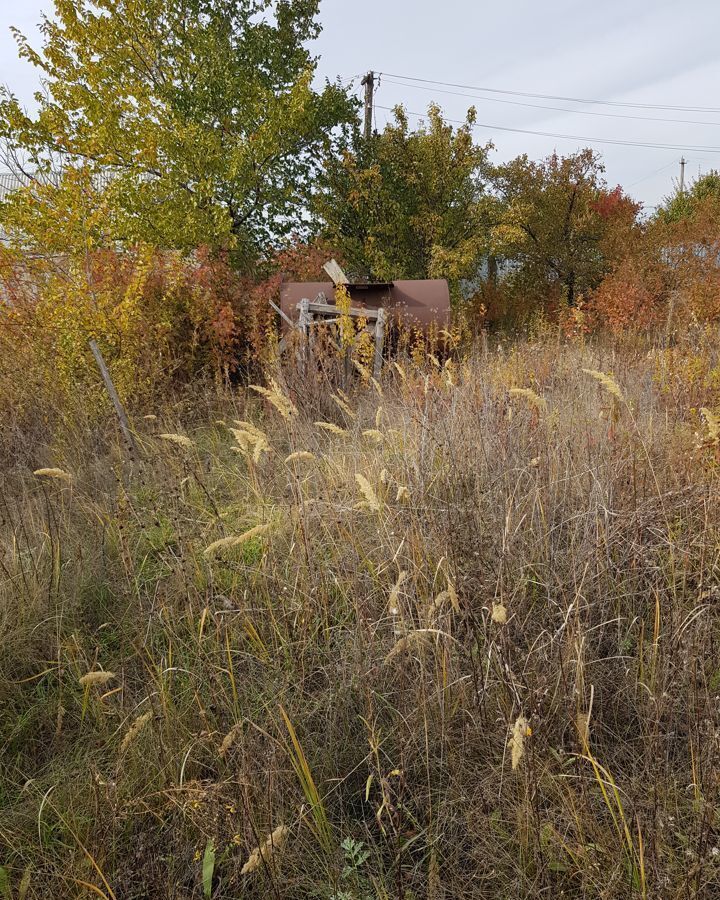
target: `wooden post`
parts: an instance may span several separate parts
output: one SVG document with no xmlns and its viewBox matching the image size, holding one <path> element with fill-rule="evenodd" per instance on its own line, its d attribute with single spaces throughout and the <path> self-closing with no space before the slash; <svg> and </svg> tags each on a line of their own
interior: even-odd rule
<svg viewBox="0 0 720 900">
<path fill-rule="evenodd" d="M 311 317 L 309 311 L 310 300 L 304 297 L 299 303 L 300 312 L 298 325 L 302 335 L 301 365 L 304 375 L 306 370 L 309 358 L 309 341 Z"/>
<path fill-rule="evenodd" d="M 365 89 L 364 102 L 364 136 L 366 141 L 369 141 L 372 135 L 372 124 L 373 102 L 374 85 L 375 81 L 374 76 L 374 72 L 370 71 L 364 77 L 361 82 Z"/>
<path fill-rule="evenodd" d="M 138 453 L 138 447 L 132 432 L 126 413 L 117 393 L 106 364 L 99 347 L 95 339 L 89 339 L 89 345 L 101 374 L 104 383 L 114 407 L 120 424 L 121 430 L 128 446 L 137 456 Z"/>
<path fill-rule="evenodd" d="M 375 349 L 373 373 L 376 379 L 380 379 L 382 368 L 382 360 L 385 332 L 385 316 L 386 318 L 385 308 L 378 308 L 375 330 Z"/>
</svg>

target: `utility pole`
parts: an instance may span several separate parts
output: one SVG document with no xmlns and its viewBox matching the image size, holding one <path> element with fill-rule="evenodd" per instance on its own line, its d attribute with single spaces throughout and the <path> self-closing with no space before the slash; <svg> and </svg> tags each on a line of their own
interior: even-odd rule
<svg viewBox="0 0 720 900">
<path fill-rule="evenodd" d="M 683 155 L 680 161 L 680 172 L 679 191 L 682 195 L 684 193 L 685 173 L 685 169 L 686 161 Z"/>
<path fill-rule="evenodd" d="M 369 71 L 363 78 L 361 84 L 365 87 L 364 110 L 364 133 L 365 139 L 369 141 L 372 133 L 373 97 L 375 80 L 373 71 Z"/>
</svg>

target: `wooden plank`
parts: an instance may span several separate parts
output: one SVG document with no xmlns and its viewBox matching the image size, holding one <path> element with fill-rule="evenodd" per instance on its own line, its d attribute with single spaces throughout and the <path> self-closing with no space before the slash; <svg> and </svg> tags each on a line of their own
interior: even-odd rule
<svg viewBox="0 0 720 900">
<path fill-rule="evenodd" d="M 294 322 L 285 314 L 279 306 L 274 303 L 272 299 L 267 300 L 271 306 L 285 321 L 290 327 L 295 328 L 296 326 Z"/>
<path fill-rule="evenodd" d="M 308 309 L 312 314 L 327 315 L 337 315 L 340 311 L 336 305 L 332 304 L 308 301 Z M 375 309 L 349 308 L 348 314 L 353 317 L 360 317 L 370 319 L 377 319 L 379 310 Z M 301 309 L 302 303 L 306 301 L 302 301 L 297 305 L 297 309 Z"/>
<path fill-rule="evenodd" d="M 377 321 L 375 328 L 375 348 L 373 374 L 376 379 L 380 379 L 382 368 L 382 360 L 385 332 L 385 310 L 381 307 L 378 311 Z"/>
<path fill-rule="evenodd" d="M 118 418 L 123 435 L 130 450 L 138 455 L 138 447 L 131 429 L 126 413 L 118 395 L 106 364 L 103 356 L 97 343 L 94 338 L 89 340 L 89 345 L 94 357 Z"/>
<path fill-rule="evenodd" d="M 349 284 L 349 280 L 335 259 L 332 259 L 324 265 L 324 271 L 328 274 L 335 285 L 339 285 L 340 284 L 345 285 Z"/>
<path fill-rule="evenodd" d="M 342 319 L 342 317 L 337 317 L 335 318 L 320 318 L 312 322 L 313 325 L 326 325 L 335 324 L 339 323 Z"/>
</svg>

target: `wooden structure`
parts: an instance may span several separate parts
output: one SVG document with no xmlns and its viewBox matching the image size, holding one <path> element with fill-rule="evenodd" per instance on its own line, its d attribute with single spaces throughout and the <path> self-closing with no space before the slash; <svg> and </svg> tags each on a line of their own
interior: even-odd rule
<svg viewBox="0 0 720 900">
<path fill-rule="evenodd" d="M 296 283 L 286 282 L 281 285 L 279 306 L 270 300 L 271 305 L 283 320 L 286 334 L 280 344 L 281 352 L 288 346 L 287 329 L 302 332 L 306 339 L 305 345 L 308 350 L 312 346 L 314 331 L 318 326 L 338 324 L 343 315 L 336 305 L 328 299 L 334 297 L 334 289 L 342 284 L 350 296 L 351 306 L 348 314 L 351 318 L 367 320 L 366 331 L 373 336 L 375 347 L 373 370 L 376 378 L 380 373 L 388 319 L 390 315 L 410 326 L 425 329 L 435 324 L 446 328 L 450 318 L 450 300 L 448 284 L 444 279 L 385 282 L 351 282 L 334 259 L 323 266 L 331 281 L 327 282 Z M 346 359 L 346 371 L 350 364 Z"/>
<path fill-rule="evenodd" d="M 353 306 L 374 309 L 381 307 L 390 315 L 407 325 L 425 330 L 432 326 L 447 327 L 450 321 L 450 299 L 448 283 L 443 279 L 397 280 L 390 282 L 345 282 Z M 280 288 L 280 307 L 289 319 L 296 319 L 299 302 L 305 298 L 314 299 L 322 293 L 327 297 L 333 298 L 335 282 L 329 280 L 324 282 L 283 282 Z"/>
<path fill-rule="evenodd" d="M 354 319 L 365 319 L 368 323 L 364 328 L 374 337 L 374 353 L 373 374 L 376 379 L 380 377 L 382 366 L 382 357 L 385 337 L 386 315 L 384 308 L 374 309 L 364 309 L 352 307 L 342 315 L 338 315 L 338 307 L 329 303 L 323 294 L 314 301 L 305 298 L 298 303 L 299 315 L 298 327 L 305 337 L 308 345 L 312 343 L 312 328 L 319 324 L 327 325 L 338 323 L 344 314 Z"/>
<path fill-rule="evenodd" d="M 271 301 L 271 305 L 288 325 L 302 333 L 305 347 L 310 348 L 313 342 L 313 329 L 319 325 L 327 326 L 339 323 L 344 316 L 348 316 L 352 319 L 361 319 L 367 322 L 365 329 L 374 339 L 373 375 L 379 379 L 382 368 L 382 360 L 386 326 L 386 312 L 384 308 L 364 308 L 352 306 L 347 311 L 342 311 L 333 303 L 329 303 L 326 293 L 320 290 L 314 300 L 304 297 L 296 304 L 296 309 L 299 314 L 297 323 L 281 308 Z M 331 260 L 324 267 L 333 280 L 334 285 L 348 285 L 349 283 L 344 273 L 335 260 Z M 281 353 L 287 348 L 287 341 L 284 337 L 279 347 Z M 346 350 L 346 377 L 349 364 L 349 356 Z"/>
</svg>

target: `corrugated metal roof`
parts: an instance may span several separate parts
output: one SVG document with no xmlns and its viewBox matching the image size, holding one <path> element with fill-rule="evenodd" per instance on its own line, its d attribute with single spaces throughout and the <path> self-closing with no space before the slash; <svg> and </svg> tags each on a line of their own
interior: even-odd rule
<svg viewBox="0 0 720 900">
<path fill-rule="evenodd" d="M 12 192 L 30 183 L 30 178 L 10 172 L 0 172 L 0 202 L 4 201 Z M 96 189 L 101 190 L 107 187 L 112 180 L 113 176 L 111 172 L 103 172 L 94 174 L 93 179 Z M 59 172 L 54 172 L 49 175 L 41 175 L 36 179 L 41 182 L 59 184 L 62 176 Z"/>
<path fill-rule="evenodd" d="M 12 173 L 6 172 L 0 172 L 0 202 L 4 201 L 12 192 L 23 186 L 25 182 Z"/>
</svg>

